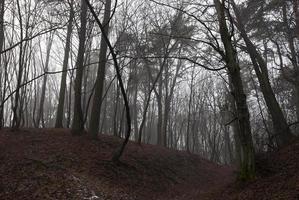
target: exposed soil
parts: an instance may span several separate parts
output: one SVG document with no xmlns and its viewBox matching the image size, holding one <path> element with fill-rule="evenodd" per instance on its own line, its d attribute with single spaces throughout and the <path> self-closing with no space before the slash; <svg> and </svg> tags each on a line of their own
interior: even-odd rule
<svg viewBox="0 0 299 200">
<path fill-rule="evenodd" d="M 0 199 L 11 200 L 24 199 L 83 199 L 148 200 L 153 199 L 160 200 L 177 199 L 211 199 L 215 193 L 234 181 L 231 168 L 215 164 L 199 157 L 187 153 L 150 145 L 140 145 L 130 142 L 120 164 L 116 164 L 110 161 L 112 153 L 120 144 L 122 140 L 117 138 L 103 135 L 97 140 L 93 140 L 86 136 L 72 136 L 69 130 L 63 129 L 26 129 L 18 131 L 13 131 L 6 129 L 0 131 Z"/>
</svg>

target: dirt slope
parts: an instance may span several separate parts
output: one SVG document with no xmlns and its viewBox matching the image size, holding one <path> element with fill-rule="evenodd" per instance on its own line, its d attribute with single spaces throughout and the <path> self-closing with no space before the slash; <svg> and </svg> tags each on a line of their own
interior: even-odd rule
<svg viewBox="0 0 299 200">
<path fill-rule="evenodd" d="M 210 199 L 225 186 L 233 182 L 232 170 L 227 167 L 222 167 L 194 155 L 190 155 L 185 152 L 174 151 L 155 146 L 147 145 L 140 146 L 130 142 L 121 163 L 117 165 L 109 161 L 113 150 L 120 145 L 121 139 L 102 135 L 98 141 L 90 139 L 86 136 L 80 137 L 73 137 L 67 129 L 29 129 L 13 132 L 7 129 L 0 131 L 0 199 L 10 200 L 25 199 L 108 199 L 119 200 L 124 199 L 148 200 L 153 199 L 157 200 L 170 199 L 184 200 L 191 199 Z"/>
</svg>

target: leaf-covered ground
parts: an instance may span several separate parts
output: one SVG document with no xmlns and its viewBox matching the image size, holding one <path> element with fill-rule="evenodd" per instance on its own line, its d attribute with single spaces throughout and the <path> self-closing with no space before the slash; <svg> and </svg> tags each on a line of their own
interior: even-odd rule
<svg viewBox="0 0 299 200">
<path fill-rule="evenodd" d="M 234 200 L 299 200 L 299 140 L 293 142 L 291 145 L 287 146 L 276 152 L 269 153 L 257 155 L 256 163 L 257 177 L 256 179 L 252 181 L 245 184 L 239 184 L 235 183 L 227 187 L 220 197 L 216 199 L 223 200 L 221 199 Z"/>
<path fill-rule="evenodd" d="M 208 198 L 212 192 L 232 181 L 232 170 L 227 167 L 221 167 L 197 156 L 156 146 L 148 145 L 139 146 L 135 143 L 129 143 L 120 165 L 110 162 L 111 154 L 120 145 L 121 139 L 102 135 L 98 140 L 93 140 L 85 136 L 76 137 L 71 135 L 70 131 L 65 129 L 28 129 L 17 131 L 6 129 L 0 132 L 0 199 L 11 200 L 24 199 L 102 199 L 129 200 L 134 199 L 138 200 L 147 199 L 198 199 Z"/>
<path fill-rule="evenodd" d="M 139 145 L 133 142 L 129 143 L 120 164 L 111 163 L 110 159 L 113 152 L 123 141 L 117 138 L 103 135 L 97 140 L 90 139 L 87 135 L 77 137 L 72 135 L 68 129 L 23 129 L 15 132 L 9 129 L 0 130 L 0 199 L 7 200 L 59 199 L 76 200 L 84 199 L 115 200 L 221 200 L 243 199 L 256 200 L 262 199 L 269 200 L 275 199 L 290 200 L 299 199 L 299 141 L 277 152 L 270 154 L 260 155 L 257 160 L 258 179 L 242 185 L 234 182 L 235 176 L 232 168 L 215 164 L 195 155 L 151 145 Z"/>
</svg>

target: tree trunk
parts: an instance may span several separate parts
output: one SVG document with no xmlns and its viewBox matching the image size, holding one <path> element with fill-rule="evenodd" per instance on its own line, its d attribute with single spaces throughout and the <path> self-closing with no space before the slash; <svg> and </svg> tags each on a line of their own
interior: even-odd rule
<svg viewBox="0 0 299 200">
<path fill-rule="evenodd" d="M 231 40 L 231 36 L 228 29 L 226 22 L 225 10 L 225 5 L 219 2 L 219 0 L 214 0 L 216 8 L 219 24 L 221 37 L 225 50 L 226 55 L 225 59 L 228 69 L 228 73 L 231 83 L 231 87 L 232 93 L 234 97 L 234 103 L 236 107 L 239 130 L 238 136 L 240 141 L 240 147 L 239 145 L 241 155 L 240 166 L 239 178 L 242 180 L 247 180 L 252 179 L 255 175 L 255 161 L 254 150 L 251 131 L 249 116 L 249 112 L 246 100 L 246 96 L 244 92 L 243 85 L 240 72 L 240 67 L 237 61 L 237 56 Z"/>
<path fill-rule="evenodd" d="M 189 154 L 190 152 L 190 132 L 191 110 L 193 95 L 193 90 L 194 74 L 194 69 L 193 67 L 191 77 L 190 92 L 188 106 L 188 114 L 187 125 L 186 142 L 185 141 L 186 145 L 186 149 Z"/>
<path fill-rule="evenodd" d="M 166 58 L 164 58 L 163 64 L 162 64 L 158 73 L 155 79 L 153 80 L 152 73 L 146 60 L 145 62 L 145 66 L 147 70 L 149 76 L 149 80 L 151 80 L 152 82 L 152 87 L 149 82 L 148 89 L 149 87 L 148 96 L 145 94 L 145 101 L 143 113 L 142 120 L 139 128 L 138 139 L 138 143 L 141 144 L 143 129 L 146 123 L 147 113 L 148 108 L 150 104 L 152 91 L 155 91 L 155 93 L 157 97 L 158 98 L 159 95 L 157 93 L 155 89 L 157 83 L 159 82 L 160 85 L 161 76 L 164 68 L 165 61 L 166 63 Z M 159 136 L 159 132 L 157 137 L 158 138 Z M 159 101 L 157 98 L 158 103 Z M 146 93 L 146 91 L 144 92 Z M 158 120 L 159 122 L 159 119 Z M 158 141 L 157 142 L 158 144 Z"/>
<path fill-rule="evenodd" d="M 157 128 L 157 144 L 159 145 L 163 145 L 163 131 L 162 127 L 163 121 L 163 114 L 162 97 L 161 99 L 162 91 L 162 77 L 160 77 L 158 85 L 158 93 L 156 93 L 157 102 L 158 106 L 158 111 Z"/>
<path fill-rule="evenodd" d="M 71 40 L 72 30 L 74 15 L 73 0 L 72 0 L 70 4 L 70 11 L 68 24 L 67 29 L 66 43 L 64 55 L 63 66 L 63 71 L 61 77 L 60 89 L 59 94 L 59 100 L 58 104 L 57 111 L 56 119 L 55 128 L 63 128 L 64 110 L 65 99 L 66 93 L 66 86 L 67 72 L 69 56 L 70 52 Z"/>
<path fill-rule="evenodd" d="M 166 61 L 165 72 L 165 92 L 164 113 L 162 127 L 162 139 L 163 143 L 162 143 L 164 147 L 167 147 L 167 143 L 168 125 L 170 116 L 170 112 L 171 104 L 176 84 L 177 78 L 179 74 L 180 69 L 182 65 L 182 61 L 180 59 L 177 64 L 175 74 L 170 84 L 169 83 L 169 77 L 168 64 Z"/>
<path fill-rule="evenodd" d="M 44 75 L 43 78 L 43 82 L 41 96 L 39 107 L 39 109 L 36 123 L 37 127 L 41 127 L 40 126 L 41 119 L 43 121 L 44 107 L 45 96 L 46 92 L 46 87 L 48 75 Z M 47 44 L 46 60 L 44 66 L 44 72 L 47 72 L 48 70 L 49 65 L 50 55 L 51 50 L 53 41 L 53 35 L 50 35 L 48 39 L 49 40 Z M 42 123 L 43 125 L 44 123 L 42 121 Z"/>
<path fill-rule="evenodd" d="M 133 104 L 133 110 L 132 108 L 133 114 L 133 118 L 134 134 L 135 140 L 137 143 L 138 139 L 138 111 L 137 104 L 138 98 L 137 100 L 138 96 L 138 84 L 136 80 L 134 80 L 134 87 Z M 137 78 L 137 73 L 136 76 Z"/>
<path fill-rule="evenodd" d="M 87 5 L 85 1 L 86 0 L 81 0 L 81 12 L 80 17 L 81 25 L 79 35 L 79 43 L 78 54 L 76 64 L 77 69 L 76 74 L 74 89 L 75 94 L 74 95 L 74 112 L 72 126 L 72 133 L 76 135 L 79 135 L 83 133 L 84 127 L 84 120 L 81 102 L 82 92 L 82 83 L 84 67 L 84 61 L 85 45 L 86 37 L 87 15 Z"/>
<path fill-rule="evenodd" d="M 120 116 L 119 118 L 119 112 L 117 111 L 121 110 L 119 108 L 120 106 L 119 105 L 120 93 L 119 95 L 120 91 L 118 84 L 116 84 L 116 89 L 115 87 L 116 92 L 115 96 L 114 107 L 113 122 L 113 130 L 114 136 L 118 137 L 118 124 Z"/>
<path fill-rule="evenodd" d="M 142 133 L 143 133 L 143 129 L 145 125 L 146 121 L 147 113 L 148 108 L 150 103 L 151 89 L 149 89 L 148 95 L 146 90 L 145 88 L 144 95 L 144 99 L 145 99 L 143 103 L 143 108 L 142 119 L 139 127 L 138 138 L 138 144 L 141 144 L 142 140 L 142 137 L 144 137 Z"/>
<path fill-rule="evenodd" d="M 3 47 L 4 41 L 4 10 L 5 0 L 2 0 L 0 3 L 0 52 L 1 52 Z M 0 85 L 3 86 L 2 79 L 2 74 L 6 73 L 5 72 L 4 67 L 2 67 L 2 57 L 0 53 Z M 2 128 L 3 124 L 3 117 L 4 111 L 3 113 L 4 105 L 3 106 L 1 101 L 0 112 L 0 129 Z M 0 100 L 2 100 L 4 95 L 2 92 L 2 88 L 0 86 Z"/>
<path fill-rule="evenodd" d="M 23 72 L 23 55 L 23 23 L 21 11 L 20 4 L 19 0 L 17 0 L 17 8 L 19 17 L 20 29 L 20 42 L 21 40 L 19 47 L 19 68 L 17 76 L 17 84 L 16 88 L 14 104 L 13 109 L 13 127 L 17 129 L 19 128 L 20 124 L 20 120 L 21 116 L 19 116 L 19 110 L 22 108 L 19 108 L 20 90 L 20 86 L 22 82 Z"/>
<path fill-rule="evenodd" d="M 105 41 L 103 34 L 102 33 L 101 42 L 99 60 L 98 70 L 97 75 L 95 86 L 95 91 L 93 99 L 91 116 L 90 117 L 90 122 L 89 133 L 95 138 L 96 138 L 99 131 L 99 126 L 100 116 L 102 101 L 103 92 L 105 77 L 105 71 L 107 59 L 107 47 L 108 47 Z M 105 7 L 104 17 L 103 22 L 105 31 L 105 35 L 109 36 L 108 35 L 109 29 L 109 24 L 111 9 L 111 0 L 106 0 Z"/>
</svg>

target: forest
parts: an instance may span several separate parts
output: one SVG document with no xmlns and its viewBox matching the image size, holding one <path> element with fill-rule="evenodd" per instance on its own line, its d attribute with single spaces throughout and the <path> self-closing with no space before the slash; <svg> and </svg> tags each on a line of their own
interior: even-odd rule
<svg viewBox="0 0 299 200">
<path fill-rule="evenodd" d="M 1 0 L 0 5 L 0 199 L 100 199 L 159 200 L 274 199 L 299 200 L 299 0 L 74 0 Z"/>
</svg>

